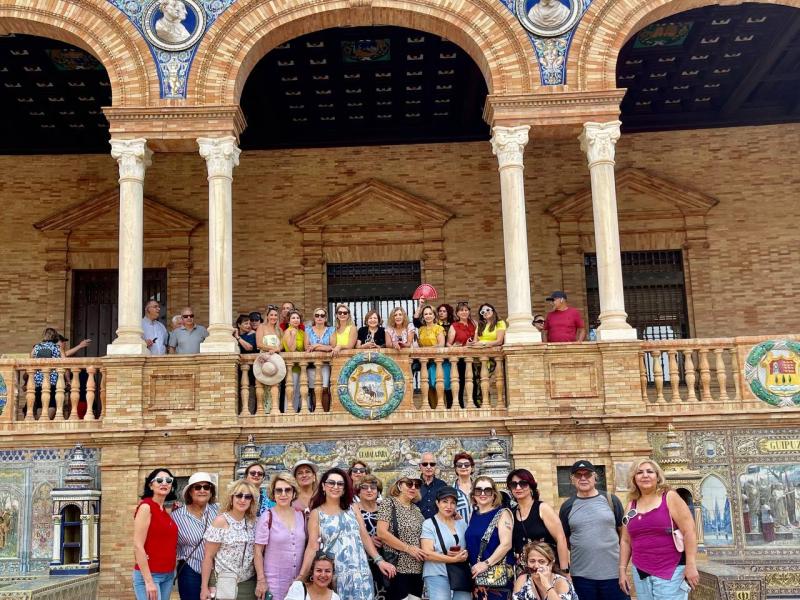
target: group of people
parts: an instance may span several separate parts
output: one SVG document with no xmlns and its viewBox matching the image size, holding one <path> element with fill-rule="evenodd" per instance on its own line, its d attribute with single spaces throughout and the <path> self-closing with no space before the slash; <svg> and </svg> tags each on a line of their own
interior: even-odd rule
<svg viewBox="0 0 800 600">
<path fill-rule="evenodd" d="M 689 590 L 698 583 L 694 521 L 687 505 L 667 484 L 658 463 L 646 458 L 633 464 L 627 508 L 616 496 L 597 490 L 597 469 L 587 460 L 578 460 L 570 470 L 575 493 L 557 510 L 541 499 L 538 484 L 531 471 L 519 467 L 508 474 L 503 491 L 490 476 L 474 474 L 475 460 L 465 451 L 452 458 L 456 476 L 450 485 L 436 476 L 437 458 L 427 451 L 419 458 L 419 469 L 404 469 L 386 490 L 365 462 L 357 459 L 346 469 L 335 467 L 321 473 L 312 461 L 299 460 L 290 472 L 274 473 L 266 486 L 268 470 L 260 461 L 247 466 L 242 479 L 232 482 L 218 499 L 214 477 L 201 471 L 192 475 L 182 494 L 183 504 L 169 512 L 166 505 L 175 498 L 175 476 L 165 467 L 148 474 L 134 520 L 134 589 L 138 600 L 167 600 L 176 581 L 181 600 L 234 599 L 285 600 L 371 600 L 377 597 L 398 600 L 426 597 L 432 600 L 536 600 L 623 600 L 631 591 L 627 565 L 632 561 L 633 583 L 639 600 L 687 600 Z"/>
</svg>

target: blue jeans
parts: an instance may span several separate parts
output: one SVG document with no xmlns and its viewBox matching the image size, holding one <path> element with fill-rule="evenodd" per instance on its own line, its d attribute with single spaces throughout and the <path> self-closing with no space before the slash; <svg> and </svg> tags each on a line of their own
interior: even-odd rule
<svg viewBox="0 0 800 600">
<path fill-rule="evenodd" d="M 455 591 L 451 591 L 448 576 L 437 575 L 435 576 L 427 576 L 423 578 L 427 589 L 429 600 L 470 600 L 471 596 L 471 592 Z"/>
<path fill-rule="evenodd" d="M 685 568 L 682 564 L 676 567 L 671 579 L 668 580 L 651 575 L 644 579 L 640 579 L 635 566 L 632 570 L 633 580 L 637 595 L 637 600 L 688 600 L 688 595 L 690 588 L 684 579 L 684 572 Z"/>
<path fill-rule="evenodd" d="M 442 364 L 444 390 L 451 390 L 450 381 L 450 371 L 451 369 L 449 360 L 445 360 Z M 429 383 L 431 388 L 435 388 L 436 380 L 436 364 L 433 360 L 428 362 Z"/>
<path fill-rule="evenodd" d="M 628 596 L 619 588 L 619 579 L 595 580 L 577 576 L 573 576 L 572 581 L 574 589 L 580 600 L 628 600 Z"/>
<path fill-rule="evenodd" d="M 169 572 L 157 573 L 151 573 L 152 578 L 158 590 L 158 600 L 169 600 L 172 590 L 173 585 L 174 571 Z M 147 596 L 145 582 L 139 570 L 134 570 L 133 577 L 133 586 L 136 600 L 147 600 Z"/>
<path fill-rule="evenodd" d="M 199 600 L 201 588 L 201 575 L 195 571 L 186 563 L 179 572 L 177 580 L 179 593 L 181 600 Z"/>
</svg>

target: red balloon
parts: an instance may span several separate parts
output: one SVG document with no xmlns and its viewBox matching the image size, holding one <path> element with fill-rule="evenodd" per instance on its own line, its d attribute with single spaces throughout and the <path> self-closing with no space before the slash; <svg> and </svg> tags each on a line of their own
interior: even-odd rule
<svg viewBox="0 0 800 600">
<path fill-rule="evenodd" d="M 438 293 L 435 288 L 431 284 L 424 283 L 419 285 L 414 292 L 412 297 L 414 300 L 418 300 L 423 297 L 427 299 L 433 299 L 438 298 Z"/>
</svg>

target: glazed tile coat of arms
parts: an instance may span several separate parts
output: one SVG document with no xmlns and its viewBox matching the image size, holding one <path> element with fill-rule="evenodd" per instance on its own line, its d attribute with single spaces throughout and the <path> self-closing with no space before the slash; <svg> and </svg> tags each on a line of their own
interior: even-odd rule
<svg viewBox="0 0 800 600">
<path fill-rule="evenodd" d="M 341 404 L 353 415 L 362 419 L 382 419 L 391 414 L 402 402 L 405 384 L 402 372 L 396 362 L 389 357 L 378 352 L 367 352 L 357 354 L 347 361 L 341 371 L 338 382 L 338 393 Z"/>
<path fill-rule="evenodd" d="M 769 340 L 754 346 L 749 353 L 744 366 L 745 378 L 755 396 L 766 403 L 776 407 L 794 407 L 800 405 L 800 342 L 785 340 Z"/>
</svg>

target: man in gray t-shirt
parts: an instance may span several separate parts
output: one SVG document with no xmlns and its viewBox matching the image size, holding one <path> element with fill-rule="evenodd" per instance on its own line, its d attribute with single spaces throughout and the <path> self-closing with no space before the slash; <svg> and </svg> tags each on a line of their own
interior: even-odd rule
<svg viewBox="0 0 800 600">
<path fill-rule="evenodd" d="M 190 307 L 186 307 L 181 311 L 182 326 L 173 330 L 170 335 L 169 340 L 169 353 L 186 354 L 196 354 L 200 352 L 200 345 L 209 335 L 205 327 L 196 324 L 194 318 L 194 310 Z"/>
<path fill-rule="evenodd" d="M 570 548 L 570 570 L 575 590 L 580 600 L 621 600 L 629 598 L 621 590 L 618 583 L 619 543 L 619 531 L 622 525 L 623 505 L 616 496 L 601 492 L 596 489 L 597 476 L 595 467 L 587 460 L 579 460 L 571 468 L 572 482 L 577 492 L 561 506 L 559 514 Z"/>
</svg>

